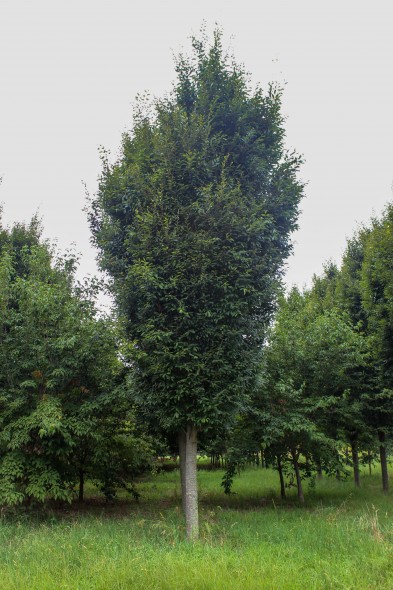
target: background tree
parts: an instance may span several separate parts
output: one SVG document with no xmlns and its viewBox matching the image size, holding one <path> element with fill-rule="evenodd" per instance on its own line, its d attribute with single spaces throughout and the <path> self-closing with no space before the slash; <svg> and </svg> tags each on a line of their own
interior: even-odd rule
<svg viewBox="0 0 393 590">
<path fill-rule="evenodd" d="M 281 442 L 283 458 L 290 454 L 296 478 L 300 500 L 302 499 L 300 471 L 308 476 L 323 469 L 330 474 L 341 468 L 339 455 L 340 441 L 344 440 L 345 425 L 340 422 L 343 418 L 343 406 L 348 397 L 356 395 L 356 379 L 352 374 L 364 362 L 361 339 L 335 310 L 320 311 L 321 307 L 314 299 L 314 291 L 299 293 L 295 288 L 281 304 L 269 340 L 269 345 L 266 349 L 267 379 L 261 391 L 259 402 L 266 430 L 276 449 Z M 353 423 L 355 410 L 352 404 L 349 420 Z"/>
<path fill-rule="evenodd" d="M 387 454 L 388 444 L 392 434 L 393 410 L 393 267 L 392 263 L 393 241 L 393 205 L 389 203 L 380 219 L 373 219 L 370 227 L 365 235 L 364 244 L 364 258 L 361 270 L 360 290 L 362 301 L 362 305 L 367 316 L 369 339 L 376 372 L 374 392 L 369 396 L 368 413 L 369 420 L 376 430 L 379 442 L 379 447 L 382 475 L 383 491 L 387 493 L 389 486 L 388 481 Z"/>
<path fill-rule="evenodd" d="M 2 228 L 0 237 L 0 503 L 15 504 L 25 501 L 51 499 L 71 499 L 75 484 L 79 481 L 79 498 L 83 498 L 84 475 L 96 480 L 109 479 L 104 473 L 104 455 L 113 457 L 119 435 L 131 447 L 136 438 L 133 432 L 129 393 L 122 385 L 123 367 L 117 356 L 117 333 L 112 320 L 97 316 L 91 296 L 94 284 L 87 291 L 74 283 L 75 258 L 70 257 L 56 258 L 48 244 L 41 241 L 39 223 L 35 219 L 28 225 L 18 224 L 9 230 Z M 106 464 L 114 477 L 114 461 L 107 458 Z M 119 473 L 118 482 L 125 480 L 126 475 Z M 131 480 L 132 472 L 126 476 Z"/>
<path fill-rule="evenodd" d="M 131 356 L 136 368 L 133 387 L 140 407 L 167 431 L 179 434 L 184 499 L 188 538 L 196 538 L 198 531 L 196 469 L 197 432 L 228 422 L 245 403 L 253 386 L 266 325 L 271 313 L 283 261 L 290 252 L 289 234 L 295 227 L 302 185 L 296 178 L 300 158 L 285 150 L 283 120 L 280 110 L 280 90 L 272 85 L 265 94 L 258 88 L 252 93 L 245 72 L 222 48 L 220 31 L 216 31 L 210 47 L 205 37 L 194 39 L 192 57 L 180 56 L 176 62 L 177 80 L 170 96 L 153 102 L 150 111 L 140 101 L 132 132 L 124 136 L 120 160 L 111 166 L 105 158 L 99 192 L 92 204 L 90 220 L 94 240 L 99 249 L 101 266 L 113 277 L 113 289 L 119 309 L 127 319 L 127 334 L 132 343 Z"/>
<path fill-rule="evenodd" d="M 282 297 L 273 325 L 269 331 L 260 372 L 259 386 L 254 392 L 251 409 L 243 420 L 244 428 L 243 436 L 236 436 L 240 444 L 232 444 L 236 451 L 231 453 L 230 462 L 223 484 L 228 489 L 237 462 L 244 461 L 245 454 L 258 443 L 263 446 L 272 463 L 278 470 L 280 477 L 281 495 L 285 496 L 285 474 L 296 483 L 299 500 L 304 501 L 302 479 L 324 471 L 330 474 L 342 473 L 345 469 L 340 451 L 350 440 L 353 448 L 356 479 L 358 484 L 358 470 L 357 454 L 359 442 L 368 441 L 369 431 L 364 418 L 364 380 L 362 376 L 367 358 L 367 350 L 363 337 L 353 330 L 348 318 L 332 307 L 326 297 L 330 299 L 334 296 L 329 277 L 337 279 L 337 268 L 329 276 L 314 280 L 314 288 L 303 292 L 293 289 L 287 297 Z M 249 447 L 244 446 L 245 441 L 252 441 Z"/>
</svg>

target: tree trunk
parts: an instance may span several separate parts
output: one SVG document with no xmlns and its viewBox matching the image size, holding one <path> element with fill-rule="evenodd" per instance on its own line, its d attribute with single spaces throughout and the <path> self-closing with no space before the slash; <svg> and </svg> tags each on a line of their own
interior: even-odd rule
<svg viewBox="0 0 393 590">
<path fill-rule="evenodd" d="M 294 468 L 296 477 L 298 496 L 298 498 L 301 503 L 304 503 L 304 497 L 301 479 L 298 461 L 298 455 L 295 451 L 291 451 L 292 455 L 293 463 Z"/>
<path fill-rule="evenodd" d="M 194 541 L 198 539 L 199 532 L 198 521 L 198 499 L 197 476 L 197 431 L 196 427 L 192 425 L 188 425 L 186 435 L 186 449 L 185 472 L 185 510 L 186 522 L 187 540 Z"/>
<path fill-rule="evenodd" d="M 180 471 L 181 485 L 182 505 L 182 509 L 185 514 L 186 511 L 186 479 L 185 481 L 186 469 L 185 465 L 186 457 L 186 433 L 182 430 L 179 434 L 178 439 L 179 449 Z"/>
<path fill-rule="evenodd" d="M 385 442 L 386 436 L 385 438 L 385 433 L 380 431 L 378 434 L 380 445 L 379 449 L 380 453 L 380 458 L 382 477 L 382 481 L 383 491 L 386 495 L 389 490 L 389 480 L 388 476 L 387 457 Z"/>
<path fill-rule="evenodd" d="M 263 448 L 262 447 L 260 452 L 261 456 L 261 467 L 264 468 L 265 466 L 265 460 Z"/>
<path fill-rule="evenodd" d="M 360 488 L 360 478 L 359 465 L 359 461 L 357 443 L 353 442 L 351 445 L 353 463 L 354 477 L 355 486 Z"/>
<path fill-rule="evenodd" d="M 349 463 L 349 452 L 348 445 L 345 450 L 345 459 L 347 466 Z"/>
<path fill-rule="evenodd" d="M 280 481 L 280 494 L 282 499 L 285 499 L 286 497 L 285 485 L 281 460 L 277 455 L 277 464 Z"/>
<path fill-rule="evenodd" d="M 79 491 L 78 496 L 79 502 L 83 502 L 84 500 L 84 471 L 85 470 L 81 469 L 79 471 Z"/>
</svg>

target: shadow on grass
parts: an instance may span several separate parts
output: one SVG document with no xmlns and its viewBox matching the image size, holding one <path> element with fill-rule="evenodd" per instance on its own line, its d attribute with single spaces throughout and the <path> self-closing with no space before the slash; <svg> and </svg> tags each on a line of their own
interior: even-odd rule
<svg viewBox="0 0 393 590">
<path fill-rule="evenodd" d="M 321 510 L 340 509 L 344 506 L 346 511 L 356 510 L 361 505 L 376 503 L 383 509 L 391 504 L 391 494 L 385 497 L 380 489 L 378 475 L 364 476 L 361 489 L 355 489 L 351 480 L 339 481 L 325 477 L 310 488 L 304 482 L 305 492 L 305 504 L 300 503 L 297 497 L 295 487 L 288 488 L 287 499 L 282 499 L 278 492 L 277 475 L 273 470 L 251 469 L 247 470 L 234 480 L 233 493 L 226 495 L 220 487 L 223 471 L 208 471 L 199 474 L 199 499 L 201 510 L 270 511 L 285 511 L 302 510 L 308 513 Z M 153 519 L 160 515 L 173 511 L 181 513 L 181 494 L 178 470 L 140 477 L 137 483 L 141 496 L 138 501 L 121 491 L 115 500 L 108 502 L 93 485 L 87 485 L 85 502 L 74 501 L 70 503 L 52 501 L 44 505 L 36 504 L 28 507 L 6 508 L 1 509 L 1 519 L 10 523 L 27 521 L 32 524 L 53 523 L 61 521 L 73 521 L 91 518 L 107 519 L 142 518 Z"/>
</svg>

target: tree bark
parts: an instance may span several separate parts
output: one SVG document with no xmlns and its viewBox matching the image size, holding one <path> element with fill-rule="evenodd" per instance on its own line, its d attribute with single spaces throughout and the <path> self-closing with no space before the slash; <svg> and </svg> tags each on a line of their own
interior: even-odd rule
<svg viewBox="0 0 393 590">
<path fill-rule="evenodd" d="M 360 480 L 359 461 L 358 450 L 356 441 L 355 440 L 352 444 L 351 442 L 352 458 L 353 462 L 354 478 L 355 485 L 356 487 L 360 487 Z"/>
<path fill-rule="evenodd" d="M 262 447 L 260 451 L 261 457 L 261 467 L 264 468 L 265 466 L 265 460 L 263 448 Z"/>
<path fill-rule="evenodd" d="M 294 469 L 295 471 L 297 486 L 297 492 L 298 498 L 301 503 L 304 503 L 304 497 L 301 478 L 300 473 L 298 461 L 298 456 L 296 452 L 291 450 L 292 456 Z"/>
<path fill-rule="evenodd" d="M 380 458 L 382 478 L 382 485 L 383 491 L 386 495 L 389 490 L 389 480 L 388 476 L 387 457 L 385 442 L 386 438 L 385 433 L 380 431 L 378 434 L 380 445 L 379 449 L 380 453 Z"/>
<path fill-rule="evenodd" d="M 188 425 L 186 435 L 186 449 L 185 472 L 185 508 L 186 522 L 187 540 L 194 541 L 198 539 L 199 532 L 198 519 L 198 499 L 197 476 L 197 428 L 193 425 Z"/>
<path fill-rule="evenodd" d="M 285 485 L 281 460 L 277 455 L 277 465 L 280 481 L 280 494 L 282 499 L 285 499 L 286 497 Z"/>
<path fill-rule="evenodd" d="M 370 450 L 367 453 L 368 464 L 369 468 L 369 474 L 371 477 L 372 473 L 372 454 Z"/>
<path fill-rule="evenodd" d="M 183 429 L 179 434 L 178 439 L 179 450 L 180 470 L 181 487 L 182 505 L 182 509 L 185 515 L 186 509 L 186 478 L 185 480 L 186 470 L 185 464 L 186 458 L 186 433 Z"/>
</svg>

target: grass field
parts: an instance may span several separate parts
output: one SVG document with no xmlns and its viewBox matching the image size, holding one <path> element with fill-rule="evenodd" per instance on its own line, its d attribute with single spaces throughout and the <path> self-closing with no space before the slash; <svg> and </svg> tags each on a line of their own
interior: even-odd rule
<svg viewBox="0 0 393 590">
<path fill-rule="evenodd" d="M 232 496 L 226 498 L 219 488 L 222 472 L 199 472 L 201 511 L 201 540 L 193 546 L 184 541 L 184 523 L 179 509 L 180 493 L 178 472 L 163 473 L 140 483 L 141 498 L 139 503 L 122 499 L 108 507 L 92 497 L 83 508 L 78 505 L 37 514 L 3 515 L 0 528 L 0 590 L 210 590 L 354 589 L 393 590 L 393 495 L 384 496 L 380 490 L 379 473 L 363 474 L 361 490 L 355 490 L 351 481 L 341 482 L 324 479 L 306 493 L 305 507 L 299 507 L 293 489 L 284 503 L 278 498 L 278 475 L 271 470 L 249 469 L 236 479 Z"/>
</svg>

